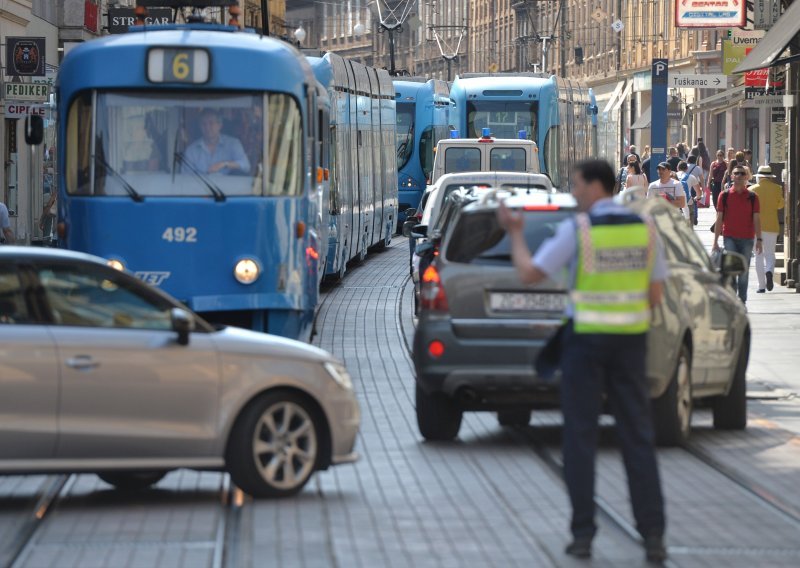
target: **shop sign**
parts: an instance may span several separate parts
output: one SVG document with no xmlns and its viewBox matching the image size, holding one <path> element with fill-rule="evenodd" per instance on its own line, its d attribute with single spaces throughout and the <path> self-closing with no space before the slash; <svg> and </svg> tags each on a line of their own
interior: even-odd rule
<svg viewBox="0 0 800 568">
<path fill-rule="evenodd" d="M 19 102 L 7 102 L 5 105 L 5 118 L 21 118 L 27 116 L 38 116 L 45 118 L 47 114 L 47 109 L 44 105 L 38 104 L 30 104 Z"/>
<path fill-rule="evenodd" d="M 768 106 L 775 107 L 783 105 L 783 98 L 782 94 L 765 94 L 763 89 L 755 88 L 745 88 L 745 101 L 741 106 L 748 108 Z"/>
<path fill-rule="evenodd" d="M 126 8 L 109 8 L 108 13 L 108 30 L 110 34 L 115 34 L 126 33 L 129 27 L 136 25 L 136 17 L 134 8 Z M 146 25 L 157 25 L 168 24 L 172 22 L 172 9 L 168 8 L 148 8 L 148 14 L 144 20 Z"/>
<path fill-rule="evenodd" d="M 46 101 L 49 95 L 50 87 L 46 84 L 18 83 L 4 82 L 4 99 L 7 101 L 11 100 L 18 101 L 35 101 L 42 102 Z"/>
<path fill-rule="evenodd" d="M 759 30 L 768 30 L 777 21 L 780 16 L 781 8 L 781 4 L 780 0 L 752 0 L 753 4 L 753 15 L 754 29 Z"/>
<path fill-rule="evenodd" d="M 787 147 L 788 137 L 788 128 L 786 122 L 786 112 L 785 108 L 773 108 L 771 112 L 770 133 L 770 152 L 769 161 L 775 163 L 786 162 L 788 157 Z"/>
<path fill-rule="evenodd" d="M 746 23 L 746 3 L 742 0 L 675 0 L 675 17 L 676 27 L 693 28 L 745 27 Z"/>
<path fill-rule="evenodd" d="M 91 32 L 96 33 L 98 32 L 99 11 L 99 7 L 94 0 L 85 0 L 84 5 L 84 28 Z"/>
<path fill-rule="evenodd" d="M 45 76 L 45 53 L 46 41 L 44 37 L 12 37 L 10 36 L 5 38 L 6 42 L 6 76 Z"/>
<path fill-rule="evenodd" d="M 652 72 L 647 71 L 634 74 L 633 85 L 633 92 L 644 92 L 652 90 Z"/>
<path fill-rule="evenodd" d="M 723 74 L 728 75 L 732 75 L 734 70 L 744 59 L 748 51 L 756 46 L 766 33 L 762 31 L 749 31 L 731 30 L 730 37 L 722 41 L 723 61 Z"/>
</svg>

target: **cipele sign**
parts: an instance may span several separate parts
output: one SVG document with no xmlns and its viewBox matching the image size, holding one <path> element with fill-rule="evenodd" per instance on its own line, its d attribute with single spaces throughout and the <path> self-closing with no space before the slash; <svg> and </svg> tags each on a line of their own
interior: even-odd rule
<svg viewBox="0 0 800 568">
<path fill-rule="evenodd" d="M 136 25 L 136 17 L 134 8 L 109 8 L 108 13 L 108 30 L 110 34 L 115 34 L 126 33 L 129 27 Z M 159 25 L 171 23 L 173 15 L 171 8 L 148 8 L 148 14 L 145 18 L 145 25 Z"/>
</svg>

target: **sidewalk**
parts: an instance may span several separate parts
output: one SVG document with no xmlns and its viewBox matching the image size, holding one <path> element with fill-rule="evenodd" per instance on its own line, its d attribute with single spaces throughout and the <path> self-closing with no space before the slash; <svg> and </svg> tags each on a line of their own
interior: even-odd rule
<svg viewBox="0 0 800 568">
<path fill-rule="evenodd" d="M 752 343 L 748 375 L 748 395 L 750 412 L 754 417 L 767 419 L 796 434 L 800 434 L 800 375 L 797 371 L 800 364 L 797 341 L 800 330 L 800 294 L 777 283 L 773 291 L 757 295 L 757 280 L 753 260 L 751 264 L 748 297 L 748 314 L 752 328 Z M 700 209 L 699 222 L 696 231 L 700 239 L 710 252 L 714 235 L 708 230 L 716 216 L 714 208 Z"/>
</svg>

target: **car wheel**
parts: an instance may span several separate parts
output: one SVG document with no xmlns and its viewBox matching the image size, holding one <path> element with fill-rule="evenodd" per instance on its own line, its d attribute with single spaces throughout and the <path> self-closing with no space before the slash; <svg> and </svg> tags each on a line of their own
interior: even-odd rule
<svg viewBox="0 0 800 568">
<path fill-rule="evenodd" d="M 530 422 L 532 414 L 530 410 L 508 410 L 504 411 L 499 411 L 497 414 L 499 424 L 504 427 L 510 427 L 527 426 Z"/>
<path fill-rule="evenodd" d="M 687 441 L 691 430 L 691 419 L 693 407 L 691 377 L 691 354 L 688 346 L 682 345 L 679 355 L 674 375 L 667 390 L 658 398 L 653 401 L 653 416 L 656 439 L 657 444 L 661 446 L 677 446 Z"/>
<path fill-rule="evenodd" d="M 308 401 L 295 393 L 275 392 L 262 396 L 242 411 L 232 431 L 226 454 L 226 463 L 233 482 L 245 492 L 255 497 L 284 497 L 294 495 L 302 489 L 317 468 L 321 445 L 322 419 Z"/>
<path fill-rule="evenodd" d="M 416 389 L 416 411 L 418 426 L 421 434 L 426 440 L 435 441 L 451 441 L 458 435 L 462 419 L 462 411 L 451 398 L 441 393 L 427 393 L 417 384 Z"/>
<path fill-rule="evenodd" d="M 733 430 L 746 429 L 747 421 L 746 378 L 746 371 L 749 359 L 750 339 L 747 335 L 741 348 L 729 393 L 716 399 L 713 403 L 713 424 L 716 429 Z"/>
<path fill-rule="evenodd" d="M 105 482 L 122 491 L 137 491 L 145 489 L 155 484 L 159 481 L 166 475 L 167 471 L 139 472 L 120 472 L 113 471 L 109 472 L 101 472 L 97 473 L 98 477 Z"/>
</svg>

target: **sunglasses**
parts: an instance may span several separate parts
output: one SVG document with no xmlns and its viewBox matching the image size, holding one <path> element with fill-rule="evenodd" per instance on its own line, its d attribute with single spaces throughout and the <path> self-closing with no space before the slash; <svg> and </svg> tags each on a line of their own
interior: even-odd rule
<svg viewBox="0 0 800 568">
<path fill-rule="evenodd" d="M 740 171 L 739 171 L 732 172 L 732 175 L 737 176 L 742 176 L 746 175 L 746 172 Z"/>
</svg>

